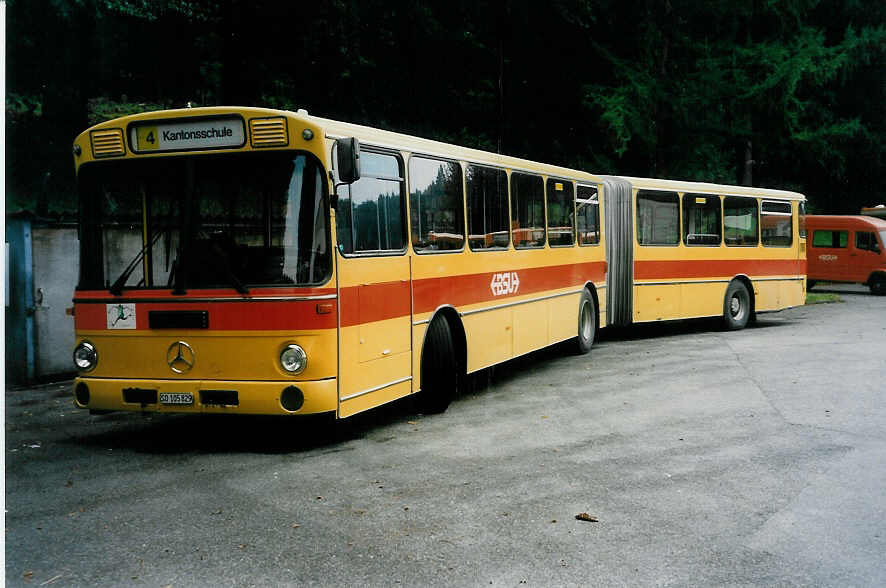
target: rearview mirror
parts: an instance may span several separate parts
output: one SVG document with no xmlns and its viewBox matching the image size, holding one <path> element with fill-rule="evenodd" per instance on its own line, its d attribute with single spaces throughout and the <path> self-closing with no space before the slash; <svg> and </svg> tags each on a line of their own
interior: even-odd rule
<svg viewBox="0 0 886 588">
<path fill-rule="evenodd" d="M 339 180 L 344 183 L 350 184 L 360 179 L 360 152 L 359 141 L 354 137 L 336 139 L 337 155 L 337 168 Z"/>
</svg>

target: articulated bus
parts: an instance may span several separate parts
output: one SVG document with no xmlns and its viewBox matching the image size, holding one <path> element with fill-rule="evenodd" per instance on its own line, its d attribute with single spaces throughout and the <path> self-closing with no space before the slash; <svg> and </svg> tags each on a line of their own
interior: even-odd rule
<svg viewBox="0 0 886 588">
<path fill-rule="evenodd" d="M 664 320 L 722 316 L 726 329 L 741 329 L 759 313 L 775 311 L 804 304 L 806 263 L 805 198 L 799 193 L 757 188 L 637 178 L 607 178 L 605 184 L 609 220 L 606 225 L 610 239 L 617 241 L 609 250 L 610 273 L 618 277 L 609 281 L 609 324 L 627 324 Z M 610 213 L 617 207 L 621 214 Z"/>
<path fill-rule="evenodd" d="M 722 316 L 727 328 L 742 328 L 755 313 L 802 304 L 805 285 L 805 243 L 800 226 L 801 194 L 769 190 L 601 176 L 288 111 L 218 107 L 153 112 L 108 121 L 83 132 L 73 144 L 80 199 L 80 280 L 75 293 L 74 404 L 97 413 L 112 410 L 280 415 L 326 413 L 344 418 L 414 393 L 422 412 L 443 412 L 466 375 L 556 343 L 571 341 L 577 353 L 588 353 L 600 326 L 702 316 Z"/>
</svg>

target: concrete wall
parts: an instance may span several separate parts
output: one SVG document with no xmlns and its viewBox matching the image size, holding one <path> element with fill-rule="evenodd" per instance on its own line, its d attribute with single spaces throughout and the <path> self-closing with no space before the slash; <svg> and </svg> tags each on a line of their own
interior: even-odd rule
<svg viewBox="0 0 886 588">
<path fill-rule="evenodd" d="M 79 275 L 79 242 L 76 227 L 35 227 L 32 231 L 35 338 L 35 376 L 40 379 L 74 372 L 71 356 L 74 344 L 74 319 L 65 310 L 73 306 L 72 299 Z"/>
</svg>

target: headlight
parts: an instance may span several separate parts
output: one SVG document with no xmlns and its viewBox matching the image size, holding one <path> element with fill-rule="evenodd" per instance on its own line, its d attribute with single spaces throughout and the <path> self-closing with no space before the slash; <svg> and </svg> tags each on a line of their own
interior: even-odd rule
<svg viewBox="0 0 886 588">
<path fill-rule="evenodd" d="M 90 371 L 95 368 L 97 361 L 97 352 L 95 348 L 91 343 L 84 341 L 77 345 L 73 353 L 73 358 L 75 366 L 82 371 Z"/>
<path fill-rule="evenodd" d="M 280 359 L 281 367 L 286 371 L 292 374 L 300 374 L 305 370 L 307 363 L 307 359 L 306 352 L 298 345 L 294 344 L 290 344 L 281 352 Z"/>
</svg>

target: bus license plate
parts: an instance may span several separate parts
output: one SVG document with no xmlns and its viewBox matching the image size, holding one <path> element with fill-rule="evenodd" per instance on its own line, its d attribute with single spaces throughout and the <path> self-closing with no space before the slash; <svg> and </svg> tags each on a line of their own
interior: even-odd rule
<svg viewBox="0 0 886 588">
<path fill-rule="evenodd" d="M 194 403 L 194 398 L 192 393 L 161 393 L 159 396 L 159 400 L 161 404 L 183 405 L 190 405 Z"/>
</svg>

